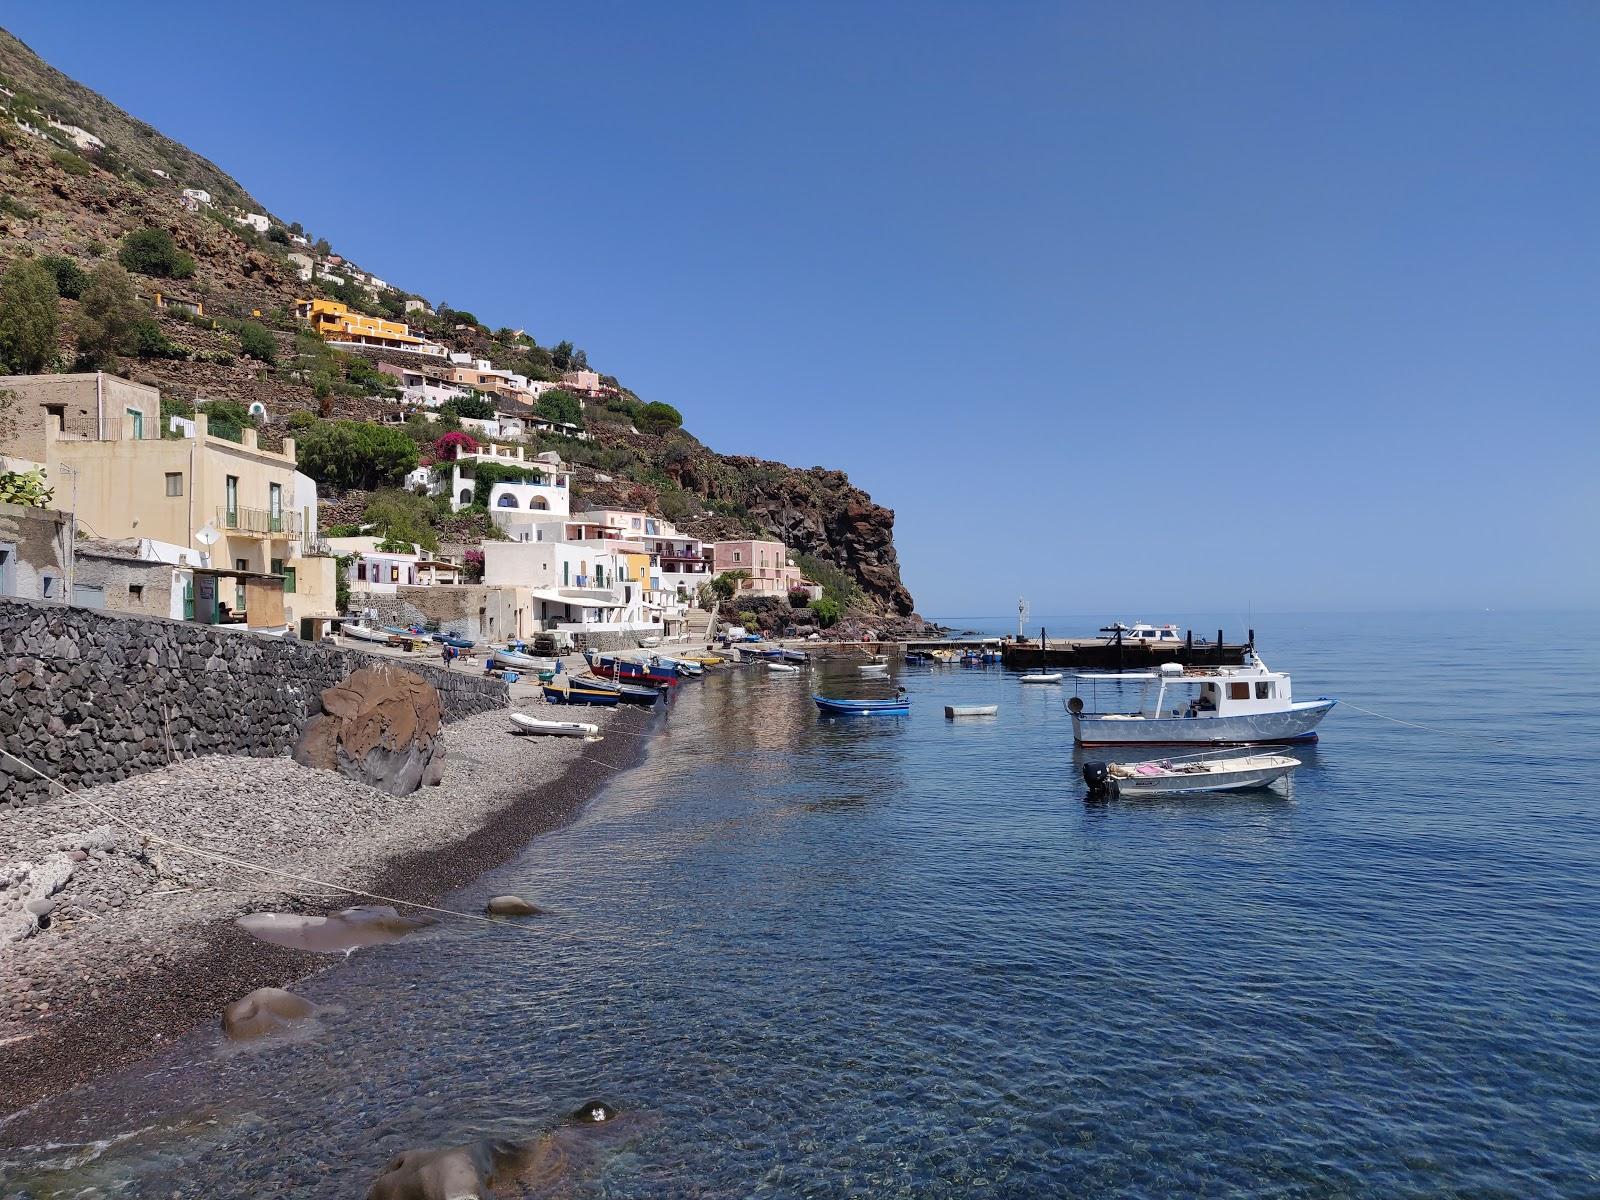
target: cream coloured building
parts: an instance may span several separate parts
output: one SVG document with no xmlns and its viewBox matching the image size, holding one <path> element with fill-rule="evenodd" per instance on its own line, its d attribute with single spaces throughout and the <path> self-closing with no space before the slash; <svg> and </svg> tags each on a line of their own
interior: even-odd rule
<svg viewBox="0 0 1600 1200">
<path fill-rule="evenodd" d="M 294 439 L 285 439 L 281 453 L 259 447 L 255 429 L 245 428 L 238 443 L 209 434 L 205 414 L 195 416 L 193 437 L 161 438 L 159 392 L 109 375 L 72 375 L 0 377 L 0 393 L 9 393 L 0 421 L 0 456 L 43 464 L 59 507 L 73 514 L 79 528 L 90 537 L 151 539 L 185 548 L 193 557 L 187 566 L 283 577 L 285 618 L 294 629 L 302 617 L 335 615 L 336 561 L 317 554 L 315 482 L 296 470 Z M 231 598 L 224 592 L 219 599 L 235 608 L 242 606 L 242 584 Z"/>
</svg>

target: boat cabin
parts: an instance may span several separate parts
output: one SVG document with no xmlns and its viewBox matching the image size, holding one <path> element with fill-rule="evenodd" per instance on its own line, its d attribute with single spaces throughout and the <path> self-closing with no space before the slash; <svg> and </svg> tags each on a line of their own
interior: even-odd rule
<svg viewBox="0 0 1600 1200">
<path fill-rule="evenodd" d="M 1258 656 L 1251 654 L 1244 665 L 1212 667 L 1185 667 L 1176 663 L 1163 663 L 1155 673 L 1081 674 L 1076 678 L 1094 681 L 1138 681 L 1141 685 L 1139 715 L 1149 718 L 1202 718 L 1276 713 L 1288 709 L 1292 699 L 1290 675 L 1270 670 Z"/>
<path fill-rule="evenodd" d="M 1137 642 L 1171 644 L 1179 644 L 1185 641 L 1177 626 L 1172 624 L 1157 626 L 1144 623 L 1136 623 L 1132 625 L 1119 624 L 1104 628 L 1102 632 L 1109 633 L 1113 642 L 1119 633 L 1124 643 Z"/>
</svg>

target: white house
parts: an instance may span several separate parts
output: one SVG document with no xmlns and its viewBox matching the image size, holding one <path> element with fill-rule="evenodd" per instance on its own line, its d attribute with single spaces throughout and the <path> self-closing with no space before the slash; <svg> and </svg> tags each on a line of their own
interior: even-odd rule
<svg viewBox="0 0 1600 1200">
<path fill-rule="evenodd" d="M 297 252 L 292 252 L 287 255 L 287 260 L 295 267 L 297 275 L 301 282 L 310 282 L 313 276 L 314 260 L 308 255 Z"/>
<path fill-rule="evenodd" d="M 235 222 L 253 228 L 258 232 L 265 234 L 270 229 L 270 221 L 266 215 L 257 213 L 244 213 L 234 217 Z"/>
<path fill-rule="evenodd" d="M 535 607 L 534 618 L 543 629 L 580 633 L 636 633 L 652 631 L 656 626 L 644 605 L 645 582 L 628 578 L 625 560 L 619 555 L 568 543 L 551 541 L 484 542 L 484 584 L 529 588 Z"/>
<path fill-rule="evenodd" d="M 414 312 L 422 312 L 428 315 L 434 315 L 434 311 L 425 301 L 418 299 L 407 299 L 404 303 L 404 312 L 408 314 Z"/>
<path fill-rule="evenodd" d="M 212 203 L 211 193 L 203 189 L 191 188 L 184 188 L 181 195 L 197 204 L 208 205 Z"/>
<path fill-rule="evenodd" d="M 452 511 L 458 511 L 473 503 L 475 468 L 478 463 L 494 463 L 528 470 L 540 484 L 550 487 L 549 498 L 559 494 L 562 513 L 568 511 L 567 490 L 570 484 L 570 471 L 556 456 L 542 456 L 537 459 L 526 458 L 522 445 L 511 447 L 492 442 L 476 451 L 459 453 L 451 462 L 450 494 Z"/>
<path fill-rule="evenodd" d="M 435 410 L 449 400 L 465 398 L 470 394 L 470 390 L 419 370 L 381 361 L 376 367 L 379 371 L 398 380 L 402 388 L 402 401 L 419 405 Z"/>
</svg>

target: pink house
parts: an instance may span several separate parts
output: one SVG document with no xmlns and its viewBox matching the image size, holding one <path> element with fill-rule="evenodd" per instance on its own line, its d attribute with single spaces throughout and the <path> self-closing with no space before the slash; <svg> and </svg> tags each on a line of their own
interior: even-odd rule
<svg viewBox="0 0 1600 1200">
<path fill-rule="evenodd" d="M 717 574 L 729 571 L 745 571 L 750 576 L 740 582 L 741 591 L 757 595 L 786 595 L 790 590 L 804 585 L 801 570 L 791 564 L 788 550 L 781 542 L 760 540 L 715 542 L 712 547 L 713 569 Z"/>
</svg>

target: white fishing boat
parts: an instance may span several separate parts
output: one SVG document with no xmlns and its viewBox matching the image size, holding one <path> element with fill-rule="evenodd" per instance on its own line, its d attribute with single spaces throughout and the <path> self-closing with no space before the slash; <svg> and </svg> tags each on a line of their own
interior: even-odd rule
<svg viewBox="0 0 1600 1200">
<path fill-rule="evenodd" d="M 1314 740 L 1316 727 L 1338 701 L 1323 696 L 1313 701 L 1293 701 L 1289 674 L 1271 671 L 1252 649 L 1243 665 L 1199 668 L 1165 662 L 1155 672 L 1081 673 L 1074 677 L 1097 688 L 1103 683 L 1138 683 L 1141 688 L 1140 708 L 1134 712 L 1089 712 L 1077 694 L 1065 704 L 1072 718 L 1076 743 L 1083 745 L 1134 744 L 1241 744 Z"/>
<path fill-rule="evenodd" d="M 1091 796 L 1144 796 L 1231 792 L 1265 788 L 1303 764 L 1299 760 L 1283 754 L 1252 754 L 1239 756 L 1206 758 L 1194 757 L 1127 763 L 1090 762 L 1084 765 L 1083 774 Z"/>
<path fill-rule="evenodd" d="M 497 668 L 507 667 L 525 672 L 534 673 L 555 670 L 559 660 L 552 658 L 539 657 L 502 649 L 493 649 L 489 652 Z"/>
<path fill-rule="evenodd" d="M 587 737 L 599 735 L 599 726 L 590 723 L 555 721 L 540 719 L 521 713 L 513 712 L 508 714 L 515 731 L 542 735 L 576 737 Z"/>
<path fill-rule="evenodd" d="M 1039 673 L 1025 674 L 1019 677 L 1019 681 L 1024 684 L 1058 684 L 1062 682 L 1063 676 L 1060 672 L 1041 672 Z"/>
<path fill-rule="evenodd" d="M 950 718 L 989 716 L 995 715 L 998 710 L 998 704 L 989 704 L 987 705 L 947 705 L 944 709 L 945 717 Z"/>
<path fill-rule="evenodd" d="M 873 675 L 883 675 L 887 673 L 888 667 L 887 663 L 877 662 L 871 662 L 858 664 L 857 669 L 859 673 Z"/>
<path fill-rule="evenodd" d="M 801 672 L 802 668 L 795 665 L 773 661 L 770 661 L 765 664 L 769 672 L 783 674 L 797 674 Z"/>
<path fill-rule="evenodd" d="M 393 635 L 385 631 L 366 626 L 359 623 L 347 622 L 342 624 L 339 631 L 341 635 L 365 642 L 388 644 L 393 640 Z"/>
<path fill-rule="evenodd" d="M 1120 633 L 1123 643 L 1138 642 L 1172 645 L 1184 643 L 1185 639 L 1176 625 L 1170 624 L 1158 626 L 1140 622 L 1131 625 L 1119 623 L 1102 628 L 1100 632 L 1108 635 L 1107 640 L 1115 642 Z"/>
</svg>

